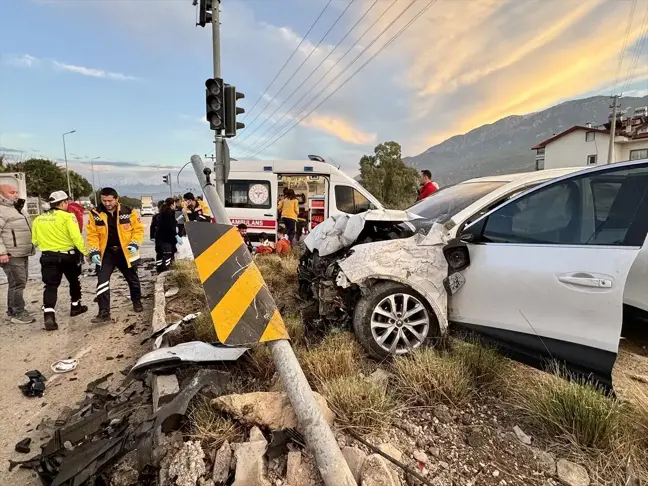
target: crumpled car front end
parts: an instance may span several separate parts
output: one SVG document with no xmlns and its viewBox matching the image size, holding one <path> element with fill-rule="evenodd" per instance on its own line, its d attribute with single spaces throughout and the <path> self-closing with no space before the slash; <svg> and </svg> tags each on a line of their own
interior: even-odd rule
<svg viewBox="0 0 648 486">
<path fill-rule="evenodd" d="M 435 223 L 427 234 L 415 231 L 415 225 L 408 224 L 419 217 L 403 211 L 388 213 L 383 209 L 349 217 L 345 215 L 329 219 L 306 239 L 307 252 L 302 258 L 299 268 L 300 295 L 305 303 L 302 315 L 309 330 L 323 330 L 331 328 L 352 328 L 369 354 L 379 358 L 392 354 L 401 354 L 421 345 L 444 332 L 447 327 L 447 296 L 443 281 L 448 276 L 448 266 L 442 250 L 448 239 L 447 229 Z"/>
</svg>

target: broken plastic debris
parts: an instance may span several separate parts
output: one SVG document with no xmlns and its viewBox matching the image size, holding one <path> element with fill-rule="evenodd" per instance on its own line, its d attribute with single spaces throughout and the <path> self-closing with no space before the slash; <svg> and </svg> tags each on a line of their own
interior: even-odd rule
<svg viewBox="0 0 648 486">
<path fill-rule="evenodd" d="M 56 373 L 66 373 L 74 370 L 77 368 L 79 361 L 78 359 L 65 359 L 57 361 L 51 365 L 51 370 Z"/>
<path fill-rule="evenodd" d="M 25 438 L 17 443 L 15 446 L 15 451 L 19 452 L 20 453 L 28 453 L 30 452 L 30 448 L 31 438 Z"/>
<path fill-rule="evenodd" d="M 161 346 L 165 335 L 176 330 L 179 327 L 184 324 L 195 320 L 195 319 L 202 314 L 200 312 L 196 313 L 192 313 L 185 316 L 181 319 L 172 323 L 168 324 L 163 328 L 158 330 L 151 335 L 140 342 L 140 346 L 144 344 L 151 339 L 155 339 L 154 345 L 154 349 L 159 349 Z"/>
<path fill-rule="evenodd" d="M 173 287 L 171 288 L 165 292 L 165 297 L 168 298 L 173 297 L 178 294 L 179 290 L 179 287 Z"/>
<path fill-rule="evenodd" d="M 198 341 L 194 341 L 154 350 L 142 356 L 131 370 L 131 373 L 138 373 L 153 368 L 157 368 L 172 367 L 184 363 L 218 362 L 223 361 L 237 361 L 249 348 L 239 347 L 215 346 L 210 344 Z"/>
<path fill-rule="evenodd" d="M 25 396 L 32 397 L 42 397 L 44 393 L 45 389 L 45 385 L 46 377 L 37 370 L 31 370 L 24 374 L 29 378 L 29 381 L 23 385 L 19 385 L 20 389 Z"/>
</svg>

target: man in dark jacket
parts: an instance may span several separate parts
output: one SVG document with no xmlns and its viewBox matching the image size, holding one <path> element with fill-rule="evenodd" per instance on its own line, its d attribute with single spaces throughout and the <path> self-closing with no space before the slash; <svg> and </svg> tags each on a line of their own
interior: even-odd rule
<svg viewBox="0 0 648 486">
<path fill-rule="evenodd" d="M 150 227 L 150 237 L 151 241 L 154 241 L 157 228 L 159 223 L 160 213 L 162 207 L 164 203 L 164 201 L 158 201 L 157 206 L 157 214 L 153 215 Z"/>
<path fill-rule="evenodd" d="M 0 189 L 0 266 L 6 274 L 8 282 L 7 297 L 7 313 L 12 323 L 19 324 L 27 324 L 35 321 L 34 317 L 26 311 L 23 294 L 28 277 L 28 258 L 34 254 L 34 248 L 32 241 L 30 218 L 25 207 L 25 200 L 19 198 L 18 190 L 10 184 L 1 184 Z"/>
</svg>

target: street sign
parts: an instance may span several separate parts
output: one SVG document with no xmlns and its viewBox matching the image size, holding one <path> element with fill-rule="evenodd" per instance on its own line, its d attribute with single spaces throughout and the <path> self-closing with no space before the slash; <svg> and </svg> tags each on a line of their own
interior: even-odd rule
<svg viewBox="0 0 648 486">
<path fill-rule="evenodd" d="M 200 280 L 202 284 L 213 322 L 219 341 L 228 345 L 242 345 L 265 342 L 289 338 L 284 322 L 258 268 L 237 229 L 230 225 L 200 222 L 189 222 L 185 226 L 194 257 Z"/>
</svg>

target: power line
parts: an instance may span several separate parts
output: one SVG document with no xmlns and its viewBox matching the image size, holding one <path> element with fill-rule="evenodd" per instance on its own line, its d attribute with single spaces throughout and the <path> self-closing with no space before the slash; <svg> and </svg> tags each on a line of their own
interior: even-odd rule
<svg viewBox="0 0 648 486">
<path fill-rule="evenodd" d="M 331 26 L 322 37 L 317 44 L 316 44 L 308 55 L 297 68 L 288 78 L 275 95 L 269 100 L 267 105 L 257 114 L 250 124 L 251 127 L 257 119 L 262 115 L 265 110 L 292 80 L 310 58 L 333 29 L 349 9 L 356 0 L 350 0 L 350 1 Z M 245 135 L 240 141 L 241 143 L 258 130 L 258 127 Z M 259 126 L 263 125 L 262 122 Z"/>
<path fill-rule="evenodd" d="M 376 36 L 373 39 L 351 62 L 314 96 L 309 100 L 293 115 L 289 115 L 289 119 L 276 129 L 268 138 L 272 138 L 288 125 L 290 121 L 295 119 L 312 103 L 318 98 L 370 48 L 374 45 L 377 40 L 409 10 L 414 4 L 416 0 L 411 0 L 407 7 L 403 10 Z M 317 87 L 318 83 L 302 95 L 282 116 L 279 120 L 269 127 L 247 151 L 246 155 L 253 152 L 267 141 L 261 138 L 266 134 L 297 106 L 307 95 Z M 391 4 L 382 13 L 344 54 L 321 78 L 320 82 L 324 80 L 340 61 L 345 58 L 362 39 L 391 8 L 399 0 L 393 0 Z"/>
<path fill-rule="evenodd" d="M 616 91 L 616 88 L 618 83 L 621 70 L 626 51 L 627 43 L 635 11 L 637 0 L 632 0 L 631 8 L 629 14 L 623 41 L 622 47 L 619 58 L 616 73 L 613 89 L 611 94 L 614 95 Z"/>
<path fill-rule="evenodd" d="M 245 115 L 242 120 L 243 122 L 254 109 L 262 98 L 267 92 L 282 72 L 293 57 L 297 52 L 312 30 L 321 18 L 329 6 L 332 2 L 332 0 L 329 0 L 317 17 L 307 32 L 302 38 L 298 45 L 294 50 L 286 61 L 266 88 L 255 102 L 251 109 Z"/>
<path fill-rule="evenodd" d="M 642 22 L 642 25 L 640 33 L 640 39 L 638 43 L 632 59 L 631 65 L 628 70 L 628 74 L 622 91 L 627 91 L 631 84 L 635 73 L 639 63 L 648 32 L 648 1 L 646 4 L 646 8 Z"/>
<path fill-rule="evenodd" d="M 286 131 L 277 138 L 271 141 L 251 155 L 256 155 L 271 146 L 282 138 L 324 103 L 350 80 L 396 39 L 431 7 L 439 0 L 430 0 L 428 4 L 414 17 L 404 26 L 385 44 L 366 61 L 339 86 Z"/>
<path fill-rule="evenodd" d="M 272 119 L 272 118 L 306 83 L 317 71 L 321 65 L 323 65 L 329 58 L 367 15 L 372 10 L 379 0 L 375 0 L 355 23 L 345 34 L 321 62 L 318 66 L 314 68 L 311 72 L 285 99 L 269 116 L 248 135 L 241 140 L 241 142 L 245 140 L 258 131 L 263 126 Z M 274 123 L 277 123 L 285 117 L 286 113 L 278 120 Z M 333 67 L 338 64 L 341 58 L 334 63 Z M 311 90 L 307 90 L 305 94 L 306 94 Z M 318 81 L 313 88 L 320 82 Z"/>
</svg>

